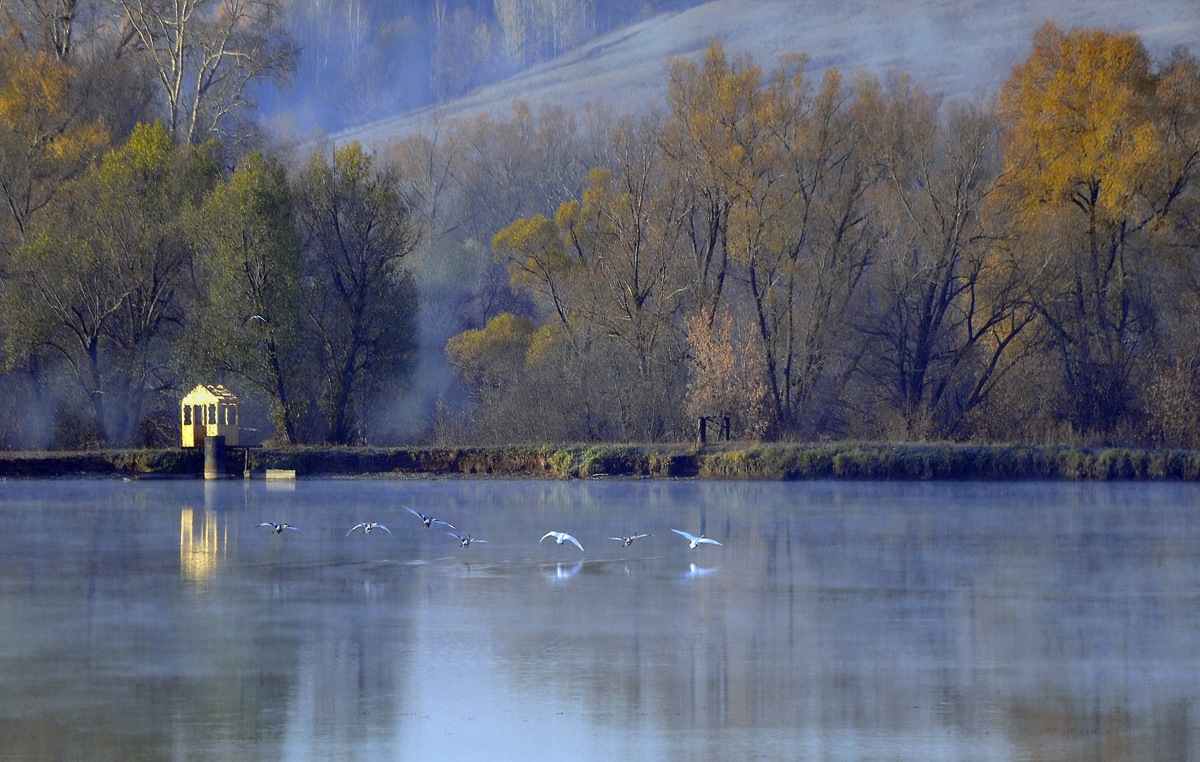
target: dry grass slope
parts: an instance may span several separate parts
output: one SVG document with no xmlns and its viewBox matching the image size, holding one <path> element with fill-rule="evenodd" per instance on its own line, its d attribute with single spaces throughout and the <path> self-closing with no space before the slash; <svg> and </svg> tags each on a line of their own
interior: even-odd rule
<svg viewBox="0 0 1200 762">
<path fill-rule="evenodd" d="M 955 98 L 993 93 L 1015 63 L 1027 54 L 1034 31 L 1048 19 L 1065 28 L 1089 26 L 1133 31 L 1139 34 L 1156 57 L 1181 44 L 1200 54 L 1200 11 L 1195 0 L 1029 0 L 1019 3 L 984 0 L 858 0 L 853 3 L 830 3 L 820 0 L 713 0 L 693 8 L 663 14 L 597 39 L 582 48 L 458 100 L 440 106 L 365 124 L 332 136 L 338 143 L 356 139 L 368 146 L 431 129 L 437 119 L 464 119 L 483 112 L 506 116 L 514 99 L 578 109 L 591 102 L 615 103 L 622 111 L 661 105 L 665 91 L 665 61 L 671 57 L 696 54 L 714 39 L 721 39 L 730 51 L 751 53 L 766 68 L 781 55 L 798 52 L 809 54 L 815 72 L 834 66 L 849 74 L 860 70 L 879 75 L 894 67 L 908 72 L 935 91 Z"/>
</svg>

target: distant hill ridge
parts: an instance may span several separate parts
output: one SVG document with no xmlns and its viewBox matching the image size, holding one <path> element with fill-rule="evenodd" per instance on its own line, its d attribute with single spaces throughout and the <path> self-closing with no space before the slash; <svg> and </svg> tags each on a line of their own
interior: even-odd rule
<svg viewBox="0 0 1200 762">
<path fill-rule="evenodd" d="M 816 73 L 834 66 L 850 74 L 860 70 L 880 74 L 893 67 L 907 71 L 933 91 L 952 97 L 994 92 L 1015 63 L 1027 55 L 1034 31 L 1049 19 L 1066 29 L 1083 26 L 1131 31 L 1139 35 L 1154 56 L 1162 56 L 1180 44 L 1200 54 L 1200 4 L 1195 0 L 1030 0 L 1020 3 L 991 0 L 861 0 L 851 4 L 836 4 L 821 0 L 713 0 L 691 8 L 663 13 L 597 39 L 572 52 L 457 100 L 348 129 L 330 136 L 338 143 L 356 140 L 368 146 L 427 130 L 437 118 L 464 118 L 486 112 L 501 116 L 509 114 L 512 100 L 523 99 L 535 106 L 555 104 L 571 109 L 596 101 L 612 103 L 625 112 L 662 103 L 666 89 L 665 62 L 671 57 L 697 54 L 714 39 L 721 39 L 731 53 L 749 52 L 766 70 L 783 54 L 806 52 Z"/>
</svg>

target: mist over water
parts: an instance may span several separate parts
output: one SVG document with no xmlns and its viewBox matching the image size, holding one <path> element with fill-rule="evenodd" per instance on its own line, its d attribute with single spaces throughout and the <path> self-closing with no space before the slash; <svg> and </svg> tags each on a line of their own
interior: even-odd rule
<svg viewBox="0 0 1200 762">
<path fill-rule="evenodd" d="M 560 749 L 574 759 L 884 758 L 897 759 L 1184 759 L 1200 724 L 1194 697 L 1199 667 L 1200 496 L 1186 484 L 926 484 L 355 480 L 265 483 L 0 482 L 0 732 L 9 758 L 184 758 L 529 759 Z M 427 530 L 404 506 L 444 519 L 486 543 L 463 548 L 437 524 Z M 704 533 L 725 544 L 691 549 L 671 528 Z M 586 550 L 537 539 L 549 530 L 571 532 Z M 345 533 L 365 520 L 386 523 L 391 533 Z M 277 535 L 257 523 L 284 520 L 301 529 Z M 628 547 L 607 538 L 651 532 Z"/>
</svg>

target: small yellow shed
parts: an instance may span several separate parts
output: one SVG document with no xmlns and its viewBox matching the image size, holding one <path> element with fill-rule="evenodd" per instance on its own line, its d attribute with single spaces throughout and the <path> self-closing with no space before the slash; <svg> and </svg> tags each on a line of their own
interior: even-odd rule
<svg viewBox="0 0 1200 762">
<path fill-rule="evenodd" d="M 239 431 L 238 398 L 222 385 L 200 384 L 183 398 L 181 405 L 182 446 L 186 448 L 203 446 L 206 436 L 224 435 L 226 446 L 239 446 Z"/>
</svg>

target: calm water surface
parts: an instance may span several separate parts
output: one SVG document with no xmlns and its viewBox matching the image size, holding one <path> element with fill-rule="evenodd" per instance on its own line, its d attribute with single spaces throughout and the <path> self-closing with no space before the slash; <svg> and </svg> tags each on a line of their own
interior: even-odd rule
<svg viewBox="0 0 1200 762">
<path fill-rule="evenodd" d="M 1200 487 L 1186 485 L 756 483 L 311 480 L 272 489 L 262 482 L 0 482 L 0 759 L 445 759 L 1200 760 Z M 425 529 L 400 503 L 447 520 L 488 543 L 463 548 L 441 528 Z M 549 529 L 571 532 L 586 549 L 537 541 Z M 672 526 L 723 541 L 690 550 Z M 345 536 L 362 521 L 383 521 L 393 532 Z M 257 523 L 284 520 L 302 529 L 277 536 Z M 608 536 L 653 532 L 626 549 Z"/>
</svg>

